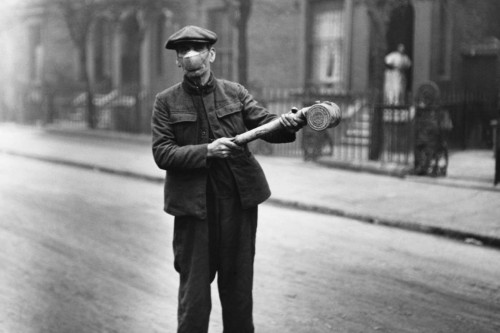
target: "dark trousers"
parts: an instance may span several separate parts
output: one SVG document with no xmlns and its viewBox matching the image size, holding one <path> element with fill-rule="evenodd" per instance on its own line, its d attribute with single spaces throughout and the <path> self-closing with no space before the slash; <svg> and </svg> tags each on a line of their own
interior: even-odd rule
<svg viewBox="0 0 500 333">
<path fill-rule="evenodd" d="M 252 295 L 256 229 L 257 225 L 257 207 L 245 210 L 241 208 L 238 196 L 222 195 L 216 196 L 212 191 L 210 195 L 208 220 L 202 220 L 192 217 L 175 217 L 173 248 L 174 248 L 174 265 L 180 276 L 180 282 L 178 300 L 178 333 L 184 333 L 207 332 L 211 307 L 210 285 L 217 272 L 217 282 L 222 309 L 224 333 L 239 333 L 254 332 L 252 313 L 253 300 Z"/>
</svg>

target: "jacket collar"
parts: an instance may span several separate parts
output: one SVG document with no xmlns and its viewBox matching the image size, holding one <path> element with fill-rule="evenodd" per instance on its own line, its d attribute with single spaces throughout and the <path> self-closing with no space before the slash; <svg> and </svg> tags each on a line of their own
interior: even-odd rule
<svg viewBox="0 0 500 333">
<path fill-rule="evenodd" d="M 212 93 L 215 89 L 215 78 L 212 72 L 211 71 L 210 76 L 208 82 L 203 86 L 199 86 L 194 82 L 188 78 L 189 77 L 184 76 L 182 84 L 183 89 L 188 93 L 194 95 L 201 95 L 199 94 L 206 95 Z"/>
</svg>

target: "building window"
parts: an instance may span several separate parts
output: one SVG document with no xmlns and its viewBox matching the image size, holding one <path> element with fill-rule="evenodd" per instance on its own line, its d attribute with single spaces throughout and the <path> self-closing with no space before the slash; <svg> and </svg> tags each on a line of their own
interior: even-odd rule
<svg viewBox="0 0 500 333">
<path fill-rule="evenodd" d="M 35 26 L 30 26 L 29 31 L 29 38 L 30 52 L 29 56 L 30 64 L 29 70 L 30 78 L 35 81 L 39 81 L 41 80 L 43 61 L 43 52 L 41 40 L 41 29 L 40 25 L 33 25 Z"/>
<path fill-rule="evenodd" d="M 94 57 L 95 71 L 95 78 L 98 82 L 102 81 L 105 76 L 104 68 L 104 64 L 105 58 L 104 59 L 105 45 L 105 38 L 104 23 L 102 19 L 96 23 L 95 32 L 95 42 L 94 47 L 95 53 Z"/>
<path fill-rule="evenodd" d="M 142 84 L 139 82 L 140 76 L 140 44 L 141 46 L 140 37 L 140 31 L 139 24 L 135 15 L 129 15 L 122 23 L 122 32 L 123 36 L 122 47 L 121 63 L 122 83 L 133 86 Z"/>
<path fill-rule="evenodd" d="M 310 63 L 310 77 L 311 83 L 317 86 L 330 88 L 341 89 L 344 84 L 344 52 L 346 35 L 345 30 L 345 17 L 344 4 L 343 0 L 335 1 L 316 1 L 311 3 L 311 8 L 310 35 L 308 39 L 311 52 Z"/>
<path fill-rule="evenodd" d="M 228 11 L 223 8 L 217 8 L 208 10 L 208 24 L 210 29 L 217 33 L 218 37 L 216 58 L 212 67 L 216 76 L 231 80 L 235 80 L 233 67 L 234 63 L 234 53 L 233 49 L 234 29 L 230 21 Z"/>
</svg>

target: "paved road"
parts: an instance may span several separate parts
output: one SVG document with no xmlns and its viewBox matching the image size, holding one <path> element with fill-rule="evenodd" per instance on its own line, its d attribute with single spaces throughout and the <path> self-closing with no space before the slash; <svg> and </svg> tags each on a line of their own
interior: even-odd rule
<svg viewBox="0 0 500 333">
<path fill-rule="evenodd" d="M 427 181 L 422 178 L 403 179 L 322 167 L 315 163 L 310 163 L 294 158 L 258 156 L 272 190 L 271 201 L 312 211 L 320 211 L 374 223 L 447 236 L 466 241 L 478 242 L 500 248 L 500 191 L 490 185 L 466 184 L 452 180 L 445 186 L 440 185 L 446 179 L 425 177 Z M 4 125 L 0 124 L 0 153 L 27 157 L 116 173 L 163 182 L 164 172 L 155 165 L 151 154 L 150 137 L 105 131 L 85 130 L 63 130 Z M 471 160 L 481 165 L 491 163 L 491 155 L 489 151 L 486 156 L 472 156 Z M 461 170 L 474 170 L 469 159 L 463 158 Z"/>
<path fill-rule="evenodd" d="M 162 188 L 159 184 L 5 155 L 0 160 L 0 266 L 0 332 L 32 333 L 103 332 L 138 333 L 175 331 L 177 276 L 172 266 L 171 241 L 172 219 L 160 211 Z M 500 332 L 500 265 L 500 251 L 467 245 L 445 239 L 328 216 L 261 205 L 258 234 L 255 285 L 255 324 L 259 333 L 287 332 Z M 220 310 L 214 288 L 214 307 L 210 332 L 221 332 Z"/>
</svg>

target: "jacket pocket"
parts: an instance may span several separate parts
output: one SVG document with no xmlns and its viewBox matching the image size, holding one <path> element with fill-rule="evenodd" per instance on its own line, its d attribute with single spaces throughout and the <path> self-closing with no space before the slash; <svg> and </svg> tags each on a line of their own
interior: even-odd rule
<svg viewBox="0 0 500 333">
<path fill-rule="evenodd" d="M 197 119 L 197 114 L 193 113 L 189 113 L 181 111 L 179 112 L 171 112 L 169 119 L 169 123 L 172 124 L 176 124 L 186 122 L 195 122 Z"/>
<path fill-rule="evenodd" d="M 261 166 L 252 154 L 246 154 L 236 159 L 230 159 L 229 163 L 234 175 L 238 190 L 239 190 L 240 198 L 243 209 L 254 207 L 268 199 L 271 194 L 267 180 Z"/>
<path fill-rule="evenodd" d="M 215 110 L 218 119 L 222 127 L 226 133 L 224 135 L 231 137 L 241 133 L 245 132 L 244 118 L 242 112 L 243 105 L 239 102 L 236 102 L 226 105 Z"/>
<path fill-rule="evenodd" d="M 184 112 L 171 112 L 169 119 L 169 124 L 172 126 L 178 145 L 182 146 L 190 144 L 196 144 L 198 136 L 197 133 L 197 113 L 192 113 Z"/>
<path fill-rule="evenodd" d="M 234 102 L 236 103 L 229 104 L 224 106 L 217 109 L 216 108 L 216 113 L 218 118 L 223 118 L 229 115 L 241 112 L 242 108 L 242 104 L 239 102 Z"/>
</svg>

